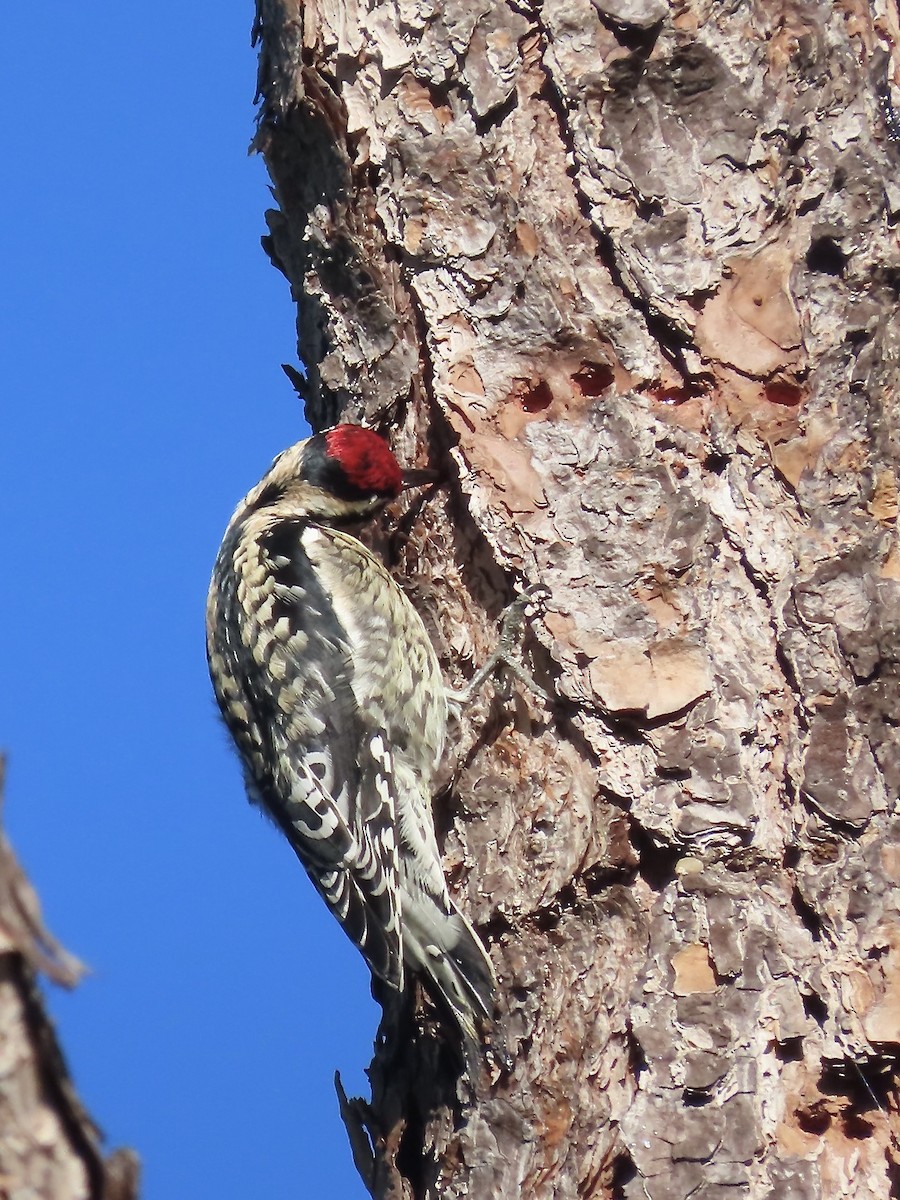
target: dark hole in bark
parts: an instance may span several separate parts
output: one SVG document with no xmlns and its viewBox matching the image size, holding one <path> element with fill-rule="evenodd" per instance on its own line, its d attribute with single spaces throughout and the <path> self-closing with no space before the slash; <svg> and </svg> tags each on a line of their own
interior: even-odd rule
<svg viewBox="0 0 900 1200">
<path fill-rule="evenodd" d="M 704 461 L 703 465 L 706 470 L 717 475 L 721 475 L 727 467 L 729 461 L 727 456 L 717 452 L 713 452 L 708 455 Z"/>
<path fill-rule="evenodd" d="M 795 1037 L 786 1038 L 776 1044 L 775 1051 L 777 1058 L 783 1062 L 794 1062 L 801 1061 L 803 1057 L 803 1039 L 800 1035 Z"/>
<path fill-rule="evenodd" d="M 573 377 L 573 381 L 584 396 L 596 397 L 602 395 L 614 381 L 614 371 L 608 364 L 589 362 L 585 362 Z"/>
<path fill-rule="evenodd" d="M 684 852 L 676 848 L 658 844 L 641 826 L 633 821 L 630 832 L 632 845 L 639 857 L 638 872 L 655 891 L 662 891 L 675 877 L 675 865 Z"/>
<path fill-rule="evenodd" d="M 776 404 L 786 407 L 795 407 L 799 405 L 803 397 L 802 389 L 795 384 L 789 382 L 773 380 L 766 384 L 764 390 L 766 398 L 770 403 Z"/>
<path fill-rule="evenodd" d="M 831 236 L 824 236 L 814 240 L 810 245 L 806 257 L 806 263 L 809 270 L 814 272 L 837 276 L 842 274 L 848 259 L 837 242 Z"/>
<path fill-rule="evenodd" d="M 866 1140 L 874 1133 L 874 1125 L 856 1113 L 851 1112 L 844 1115 L 842 1123 L 845 1137 L 861 1140 Z"/>
<path fill-rule="evenodd" d="M 830 1127 L 832 1118 L 829 1113 L 821 1109 L 806 1109 L 797 1112 L 797 1123 L 803 1131 L 821 1137 Z"/>
<path fill-rule="evenodd" d="M 551 405 L 553 398 L 552 392 L 547 384 L 541 381 L 520 396 L 520 402 L 524 411 L 532 413 L 544 411 Z"/>
<path fill-rule="evenodd" d="M 819 1025 L 823 1025 L 828 1015 L 828 1009 L 822 998 L 815 994 L 810 993 L 802 995 L 802 1000 L 805 1013 Z"/>
<path fill-rule="evenodd" d="M 792 902 L 805 927 L 816 942 L 821 941 L 822 929 L 822 922 L 819 916 L 811 906 L 806 902 L 799 889 L 795 887 L 792 893 Z"/>
<path fill-rule="evenodd" d="M 653 399 L 660 403 L 676 406 L 680 405 L 692 399 L 701 397 L 706 394 L 707 389 L 701 386 L 673 386 L 651 389 L 648 393 Z"/>
<path fill-rule="evenodd" d="M 634 1162 L 626 1150 L 616 1157 L 613 1167 L 611 1182 L 611 1192 L 612 1200 L 621 1200 L 624 1196 L 624 1188 L 636 1178 L 637 1172 Z"/>
<path fill-rule="evenodd" d="M 795 845 L 788 845 L 784 851 L 783 860 L 783 866 L 787 869 L 792 869 L 796 867 L 800 861 L 801 855 L 800 849 Z"/>
</svg>

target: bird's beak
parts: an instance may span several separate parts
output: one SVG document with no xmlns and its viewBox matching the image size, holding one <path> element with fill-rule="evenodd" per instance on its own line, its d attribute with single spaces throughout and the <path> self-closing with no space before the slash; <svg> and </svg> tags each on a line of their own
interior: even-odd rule
<svg viewBox="0 0 900 1200">
<path fill-rule="evenodd" d="M 435 483 L 439 480 L 440 476 L 438 472 L 431 469 L 426 469 L 411 468 L 402 470 L 403 489 L 424 486 Z"/>
</svg>

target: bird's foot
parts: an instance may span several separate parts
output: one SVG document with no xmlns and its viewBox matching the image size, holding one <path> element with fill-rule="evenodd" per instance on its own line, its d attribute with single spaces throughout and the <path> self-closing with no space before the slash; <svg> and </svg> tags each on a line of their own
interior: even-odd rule
<svg viewBox="0 0 900 1200">
<path fill-rule="evenodd" d="M 528 587 L 505 609 L 501 617 L 500 634 L 496 648 L 485 663 L 476 673 L 466 688 L 460 691 L 448 691 L 448 698 L 451 704 L 461 709 L 469 705 L 489 678 L 495 678 L 497 692 L 504 700 L 509 698 L 513 680 L 517 680 L 548 705 L 552 702 L 550 696 L 534 679 L 522 660 L 522 645 L 526 624 L 535 616 L 550 593 L 544 584 L 536 584 Z"/>
</svg>

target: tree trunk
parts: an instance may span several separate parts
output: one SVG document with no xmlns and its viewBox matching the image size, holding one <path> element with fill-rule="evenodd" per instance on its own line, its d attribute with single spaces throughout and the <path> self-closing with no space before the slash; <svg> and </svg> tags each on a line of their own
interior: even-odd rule
<svg viewBox="0 0 900 1200">
<path fill-rule="evenodd" d="M 0 1197 L 20 1200 L 137 1200 L 139 1164 L 135 1153 L 120 1149 L 104 1159 L 100 1133 L 78 1100 L 37 983 L 38 973 L 67 988 L 77 984 L 84 967 L 61 947 L 43 925 L 38 901 L 1 829 L 0 834 L 0 1081 Z M 0 758 L 0 803 L 2 799 L 3 762 Z"/>
<path fill-rule="evenodd" d="M 344 1104 L 358 1163 L 374 1197 L 887 1198 L 898 1178 L 897 1058 L 900 1053 L 900 883 L 897 497 L 899 124 L 890 105 L 899 33 L 894 4 L 686 0 L 482 0 L 258 1 L 262 149 L 278 195 L 266 246 L 299 298 L 299 346 L 307 377 L 293 373 L 314 425 L 361 419 L 389 431 L 401 458 L 441 468 L 446 482 L 410 509 L 390 548 L 395 566 L 430 624 L 449 679 L 457 684 L 488 656 L 503 603 L 530 583 L 550 588 L 527 655 L 553 706 L 520 689 L 511 718 L 464 715 L 450 796 L 436 802 L 448 878 L 489 942 L 500 980 L 498 1052 L 470 1098 L 422 1024 L 377 1049 L 371 1104 Z"/>
</svg>

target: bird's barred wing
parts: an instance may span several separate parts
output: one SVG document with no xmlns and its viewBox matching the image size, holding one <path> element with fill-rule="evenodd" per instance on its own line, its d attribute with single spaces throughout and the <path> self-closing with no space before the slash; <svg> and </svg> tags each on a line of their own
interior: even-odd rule
<svg viewBox="0 0 900 1200">
<path fill-rule="evenodd" d="M 352 823 L 343 817 L 344 802 L 341 796 L 336 803 L 327 789 L 328 755 L 315 750 L 299 760 L 291 776 L 291 790 L 286 800 L 280 803 L 277 819 L 315 886 L 354 943 L 359 947 L 374 973 L 397 989 L 403 984 L 398 882 L 392 796 L 389 767 L 381 753 L 384 741 L 376 733 L 359 745 L 360 775 L 358 789 L 346 802 L 353 811 Z M 276 731 L 276 747 L 281 737 Z"/>
<path fill-rule="evenodd" d="M 222 660 L 212 672 L 224 717 L 243 758 L 249 788 L 283 830 L 313 882 L 354 943 L 358 945 L 374 973 L 396 988 L 402 986 L 400 906 L 389 751 L 382 732 L 364 726 L 352 687 L 353 664 L 346 634 L 304 556 L 301 521 L 282 520 L 254 538 L 240 537 L 240 529 L 222 547 L 213 586 L 217 613 L 209 622 L 210 657 Z"/>
</svg>

